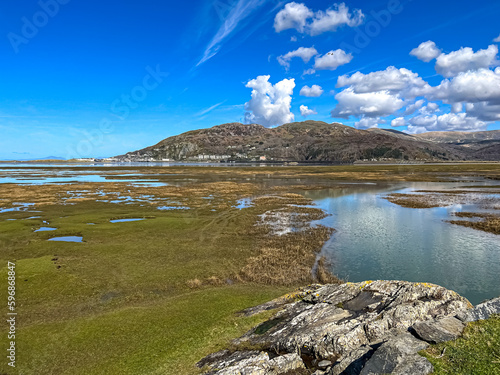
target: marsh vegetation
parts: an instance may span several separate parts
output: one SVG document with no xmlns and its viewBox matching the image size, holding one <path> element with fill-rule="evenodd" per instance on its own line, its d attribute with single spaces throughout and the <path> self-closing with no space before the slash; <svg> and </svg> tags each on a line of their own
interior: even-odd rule
<svg viewBox="0 0 500 375">
<path fill-rule="evenodd" d="M 194 365 L 203 356 L 227 346 L 230 339 L 238 336 L 268 318 L 266 313 L 248 317 L 235 313 L 273 299 L 301 286 L 315 282 L 336 282 L 327 259 L 317 256 L 335 228 L 311 223 L 324 217 L 325 213 L 303 192 L 340 191 L 351 181 L 369 182 L 392 181 L 449 181 L 455 179 L 474 181 L 479 177 L 500 178 L 500 167 L 495 164 L 459 165 L 295 167 L 123 167 L 33 167 L 28 171 L 18 167 L 0 167 L 0 178 L 26 178 L 33 174 L 40 180 L 61 176 L 106 175 L 105 181 L 85 181 L 42 183 L 0 183 L 0 242 L 4 264 L 15 260 L 17 267 L 19 328 L 18 351 L 24 354 L 18 368 L 25 374 L 98 374 L 109 373 L 132 374 L 193 374 L 198 371 Z M 82 237 L 82 243 L 46 241 L 54 237 Z M 153 180 L 161 185 L 137 185 L 136 180 Z M 139 219 L 145 220 L 113 223 L 109 220 Z M 54 231 L 34 231 L 44 226 L 58 229 Z M 9 371 L 2 362 L 0 372 Z M 0 298 L 5 299 L 5 292 L 2 288 Z M 242 198 L 249 204 L 240 205 Z"/>
</svg>

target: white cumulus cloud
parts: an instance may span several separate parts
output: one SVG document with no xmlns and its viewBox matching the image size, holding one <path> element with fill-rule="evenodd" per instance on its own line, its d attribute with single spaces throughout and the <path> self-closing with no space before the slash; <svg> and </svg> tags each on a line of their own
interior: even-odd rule
<svg viewBox="0 0 500 375">
<path fill-rule="evenodd" d="M 422 115 L 411 118 L 409 121 L 414 127 L 423 128 L 427 131 L 479 131 L 486 130 L 486 123 L 474 117 L 469 116 L 465 113 L 448 113 L 439 116 L 435 115 L 430 116 Z"/>
<path fill-rule="evenodd" d="M 446 77 L 452 77 L 457 75 L 462 72 L 466 72 L 471 70 L 475 70 L 483 68 L 487 68 L 496 64 L 497 63 L 496 56 L 498 53 L 498 47 L 495 45 L 490 45 L 488 48 L 474 52 L 472 48 L 466 47 L 462 47 L 459 51 L 454 51 L 448 54 L 442 54 L 437 57 L 435 68 L 438 73 Z"/>
<path fill-rule="evenodd" d="M 466 111 L 469 116 L 475 117 L 483 121 L 492 122 L 496 121 L 500 121 L 500 104 L 494 104 L 486 102 L 480 102 L 476 103 L 466 103 Z"/>
<path fill-rule="evenodd" d="M 349 8 L 343 3 L 339 4 L 334 4 L 332 8 L 327 9 L 325 12 L 321 11 L 316 12 L 313 20 L 310 26 L 310 35 L 318 35 L 328 31 L 336 31 L 340 27 L 344 25 L 355 27 L 360 25 L 363 21 L 364 15 L 360 10 L 356 10 L 352 13 L 349 12 Z"/>
<path fill-rule="evenodd" d="M 405 132 L 409 134 L 419 134 L 427 132 L 426 128 L 424 127 L 415 126 L 411 125 L 408 125 L 407 129 Z"/>
<path fill-rule="evenodd" d="M 330 8 L 325 11 L 320 11 L 314 12 L 302 3 L 291 2 L 285 5 L 285 7 L 277 13 L 274 22 L 274 27 L 276 32 L 280 32 L 289 29 L 295 29 L 301 33 L 307 33 L 311 35 L 317 35 L 329 31 L 335 31 L 340 27 L 346 25 L 351 27 L 355 27 L 361 24 L 364 19 L 364 15 L 361 10 L 355 10 L 351 13 L 348 7 L 343 3 L 338 4 L 336 3 Z"/>
<path fill-rule="evenodd" d="M 306 85 L 302 87 L 299 94 L 303 96 L 310 97 L 318 97 L 322 95 L 323 91 L 322 87 L 318 85 L 313 85 L 310 87 Z"/>
<path fill-rule="evenodd" d="M 498 37 L 493 40 L 493 42 L 500 43 L 500 34 Z"/>
<path fill-rule="evenodd" d="M 469 102 L 471 103 L 485 101 L 492 102 L 500 104 L 500 68 L 496 68 L 495 71 L 488 69 L 479 69 L 475 71 L 469 71 L 459 74 L 451 79 L 444 79 L 441 84 L 434 88 L 430 96 L 439 100 L 442 100 L 448 103 Z"/>
<path fill-rule="evenodd" d="M 351 75 L 338 76 L 336 87 L 344 89 L 335 95 L 338 103 L 331 112 L 332 117 L 348 119 L 354 117 L 357 121 L 356 126 L 367 127 L 391 115 L 395 117 L 391 122 L 391 126 L 408 126 L 408 133 L 418 133 L 426 131 L 452 131 L 456 130 L 469 131 L 486 130 L 489 123 L 500 121 L 500 67 L 497 59 L 498 49 L 497 45 L 490 45 L 488 48 L 475 52 L 470 48 L 465 48 L 446 54 L 440 53 L 436 60 L 436 71 L 445 76 L 437 86 L 431 86 L 417 74 L 407 69 L 390 66 L 384 70 L 365 73 L 357 72 Z M 416 55 L 436 45 L 429 41 L 419 46 L 419 51 L 411 51 Z M 419 56 L 423 58 L 430 58 L 430 52 L 427 57 Z"/>
<path fill-rule="evenodd" d="M 421 99 L 410 105 L 406 107 L 406 109 L 404 113 L 405 115 L 409 115 L 413 114 L 416 110 L 420 109 L 425 104 L 425 100 Z"/>
<path fill-rule="evenodd" d="M 300 108 L 300 112 L 303 117 L 306 117 L 310 115 L 317 114 L 317 112 L 308 108 L 307 106 L 303 105 L 301 105 Z"/>
<path fill-rule="evenodd" d="M 394 127 L 405 126 L 407 124 L 405 119 L 402 117 L 397 117 L 391 121 L 391 126 Z"/>
<path fill-rule="evenodd" d="M 257 123 L 268 127 L 278 125 L 294 121 L 294 115 L 290 110 L 293 91 L 295 84 L 294 79 L 285 79 L 279 82 L 274 85 L 269 82 L 270 75 L 262 75 L 249 81 L 245 86 L 252 89 L 251 100 L 245 104 L 246 113 L 245 114 L 245 123 Z"/>
<path fill-rule="evenodd" d="M 420 113 L 423 114 L 429 115 L 434 113 L 438 111 L 439 109 L 439 105 L 436 103 L 430 102 L 425 106 L 420 109 Z"/>
<path fill-rule="evenodd" d="M 329 52 L 322 56 L 317 56 L 315 59 L 314 69 L 319 70 L 334 70 L 338 67 L 346 64 L 350 62 L 353 58 L 352 53 L 346 53 L 343 49 L 338 49 L 334 51 L 333 50 Z"/>
<path fill-rule="evenodd" d="M 353 125 L 358 129 L 365 129 L 378 127 L 378 124 L 386 122 L 379 119 L 381 118 L 375 118 L 363 117 Z"/>
<path fill-rule="evenodd" d="M 451 108 L 451 112 L 454 113 L 458 113 L 462 112 L 463 108 L 463 104 L 461 103 L 453 103 Z"/>
<path fill-rule="evenodd" d="M 350 76 L 344 75 L 339 77 L 337 81 L 337 87 L 342 87 L 349 86 L 357 93 L 366 93 L 382 91 L 389 91 L 392 93 L 398 93 L 404 91 L 407 97 L 413 97 L 422 95 L 430 90 L 430 86 L 416 73 L 404 68 L 398 69 L 393 66 L 389 66 L 386 70 L 373 72 L 366 74 L 357 72 Z"/>
<path fill-rule="evenodd" d="M 344 118 L 347 119 L 351 116 L 360 116 L 364 115 L 372 118 L 390 115 L 403 107 L 405 102 L 397 96 L 392 94 L 388 91 L 384 91 L 365 93 L 357 93 L 350 87 L 336 94 L 335 98 L 338 102 L 337 106 L 331 112 L 332 117 Z"/>
<path fill-rule="evenodd" d="M 425 62 L 429 62 L 434 59 L 438 57 L 441 53 L 441 50 L 437 48 L 435 42 L 429 40 L 429 41 L 421 43 L 418 47 L 413 49 L 410 53 L 410 55 L 412 55 Z"/>
<path fill-rule="evenodd" d="M 280 10 L 275 17 L 274 23 L 274 27 L 276 32 L 280 32 L 287 29 L 295 29 L 302 33 L 305 27 L 307 19 L 313 17 L 314 13 L 306 6 L 304 4 L 300 4 L 292 2 L 285 5 L 284 9 Z"/>
<path fill-rule="evenodd" d="M 313 47 L 307 48 L 301 47 L 296 50 L 288 52 L 284 55 L 278 56 L 277 60 L 278 60 L 279 64 L 289 69 L 290 64 L 290 60 L 295 57 L 298 57 L 302 59 L 304 63 L 308 63 L 310 59 L 314 56 L 318 54 L 317 50 Z"/>
</svg>

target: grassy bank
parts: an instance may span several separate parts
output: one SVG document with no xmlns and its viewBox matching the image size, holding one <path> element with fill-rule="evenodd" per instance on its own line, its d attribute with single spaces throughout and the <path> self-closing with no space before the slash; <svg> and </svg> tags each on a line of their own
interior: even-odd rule
<svg viewBox="0 0 500 375">
<path fill-rule="evenodd" d="M 426 350 L 421 352 L 434 366 L 434 374 L 439 375 L 452 374 L 463 375 L 468 374 L 491 375 L 500 373 L 500 316 L 496 315 L 487 320 L 479 321 L 468 324 L 461 338 L 449 342 L 431 346 Z"/>
</svg>

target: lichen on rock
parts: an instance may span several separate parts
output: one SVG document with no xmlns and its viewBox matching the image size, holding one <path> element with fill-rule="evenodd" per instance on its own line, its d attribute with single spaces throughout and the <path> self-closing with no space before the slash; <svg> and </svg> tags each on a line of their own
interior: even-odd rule
<svg viewBox="0 0 500 375">
<path fill-rule="evenodd" d="M 432 364 L 416 353 L 429 344 L 416 334 L 415 328 L 430 340 L 459 335 L 463 324 L 453 316 L 466 313 L 472 306 L 469 301 L 455 292 L 434 284 L 379 280 L 358 283 L 348 283 L 305 288 L 301 294 L 302 299 L 284 304 L 280 299 L 282 308 L 266 322 L 256 327 L 234 341 L 232 345 L 238 354 L 238 348 L 259 348 L 261 352 L 254 352 L 251 357 L 225 364 L 224 360 L 205 358 L 202 364 L 214 374 L 283 374 L 293 368 L 299 370 L 301 364 L 311 372 L 327 374 L 362 374 L 391 373 L 405 373 L 426 374 L 432 372 Z M 269 309 L 269 303 L 263 308 L 255 308 L 249 311 L 260 311 Z M 441 336 L 434 334 L 434 329 L 440 330 Z M 244 367 L 258 370 L 249 373 Z M 227 372 L 230 367 L 232 372 Z"/>
</svg>

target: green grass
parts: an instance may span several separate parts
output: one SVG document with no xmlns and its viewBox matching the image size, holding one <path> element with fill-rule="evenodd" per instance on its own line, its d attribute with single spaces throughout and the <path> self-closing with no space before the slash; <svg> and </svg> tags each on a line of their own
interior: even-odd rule
<svg viewBox="0 0 500 375">
<path fill-rule="evenodd" d="M 493 375 L 500 374 L 500 315 L 496 315 L 487 320 L 479 321 L 468 324 L 461 338 L 456 340 L 431 346 L 426 350 L 420 353 L 428 358 L 434 366 L 434 374 L 439 375 L 449 374 L 460 375 Z"/>
<path fill-rule="evenodd" d="M 95 314 L 65 321 L 39 324 L 19 330 L 19 355 L 20 369 L 25 374 L 192 374 L 197 373 L 194 364 L 205 355 L 223 348 L 231 338 L 238 337 L 265 317 L 236 318 L 234 312 L 273 298 L 277 293 L 276 289 L 259 288 L 249 285 L 217 288 L 208 288 L 160 300 L 155 303 L 119 308 L 107 313 Z"/>
<path fill-rule="evenodd" d="M 230 338 L 240 335 L 266 317 L 236 318 L 235 312 L 267 301 L 287 292 L 282 286 L 230 285 L 224 282 L 242 268 L 255 250 L 255 238 L 243 235 L 244 229 L 252 226 L 256 216 L 234 209 L 219 213 L 206 210 L 160 211 L 152 207 L 85 202 L 74 205 L 41 206 L 40 219 L 0 221 L 1 239 L 1 284 L 6 285 L 7 261 L 16 261 L 18 322 L 17 327 L 17 372 L 12 372 L 5 361 L 0 361 L 0 373 L 17 374 L 145 374 L 164 373 L 188 374 L 195 373 L 194 363 L 205 355 L 226 345 Z M 205 280 L 213 276 L 221 279 L 225 285 L 217 287 L 205 285 L 198 290 L 191 290 L 186 283 L 191 279 Z M 48 238 L 63 235 L 83 235 L 84 243 L 48 242 Z M 110 224 L 109 219 L 118 217 L 150 217 L 142 221 Z M 42 220 L 47 220 L 58 231 L 33 233 L 33 229 L 43 226 Z M 27 217 L 36 214 L 28 213 L 11 213 L 9 217 Z M 6 301 L 6 288 L 0 288 L 0 300 Z M 6 335 L 1 335 L 0 345 L 7 346 Z"/>
</svg>

